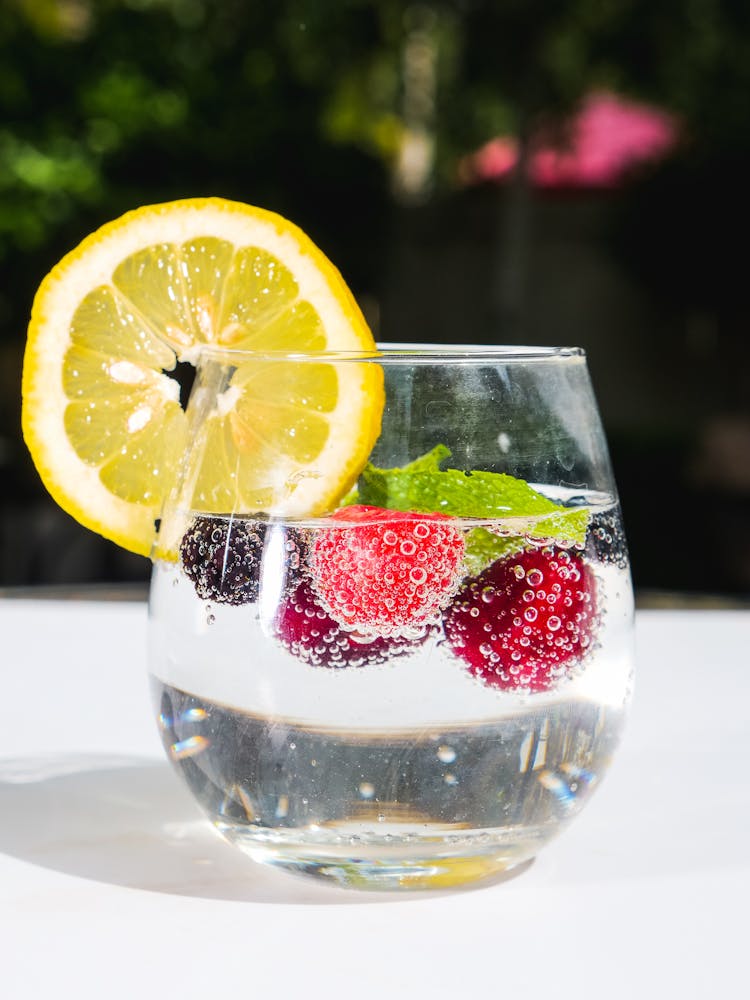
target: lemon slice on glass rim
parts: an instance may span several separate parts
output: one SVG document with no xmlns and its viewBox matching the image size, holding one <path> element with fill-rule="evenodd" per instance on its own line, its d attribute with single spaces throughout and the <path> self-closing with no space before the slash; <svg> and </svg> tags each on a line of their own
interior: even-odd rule
<svg viewBox="0 0 750 1000">
<path fill-rule="evenodd" d="M 168 375 L 180 360 L 194 362 L 201 355 L 238 358 L 229 386 L 206 422 L 204 485 L 195 484 L 195 507 L 214 513 L 266 511 L 275 515 L 314 516 L 325 512 L 351 487 L 378 437 L 383 404 L 382 370 L 374 364 L 335 365 L 323 358 L 299 365 L 284 355 L 321 351 L 372 352 L 376 346 L 361 312 L 338 271 L 300 229 L 273 212 L 217 198 L 183 200 L 135 209 L 91 234 L 48 273 L 34 300 L 24 361 L 22 420 L 24 437 L 41 478 L 56 502 L 80 523 L 129 550 L 146 555 L 152 551 L 156 519 L 173 484 L 189 435 L 177 381 Z M 294 413 L 282 401 L 291 395 L 308 406 L 290 434 Z M 278 355 L 278 362 L 256 364 L 231 351 Z"/>
</svg>

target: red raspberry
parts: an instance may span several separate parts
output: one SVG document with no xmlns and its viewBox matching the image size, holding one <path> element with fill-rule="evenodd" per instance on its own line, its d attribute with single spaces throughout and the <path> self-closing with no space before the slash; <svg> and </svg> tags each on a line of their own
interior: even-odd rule
<svg viewBox="0 0 750 1000">
<path fill-rule="evenodd" d="M 339 509 L 332 517 L 335 525 L 320 531 L 313 547 L 311 564 L 315 589 L 325 609 L 338 623 L 362 633 L 391 634 L 408 626 L 420 627 L 430 622 L 449 601 L 458 583 L 459 568 L 464 554 L 464 541 L 461 533 L 446 515 L 395 511 L 360 505 Z"/>
<path fill-rule="evenodd" d="M 578 553 L 553 547 L 525 551 L 495 563 L 463 587 L 444 615 L 445 634 L 454 653 L 468 663 L 471 673 L 493 686 L 505 689 L 547 690 L 555 685 L 590 648 L 597 623 L 595 577 Z"/>
<path fill-rule="evenodd" d="M 331 668 L 356 667 L 379 664 L 413 651 L 421 645 L 430 633 L 427 629 L 423 637 L 416 639 L 364 636 L 345 630 L 327 614 L 316 599 L 311 586 L 307 581 L 302 581 L 291 596 L 281 603 L 275 622 L 276 635 L 284 647 L 298 659 L 310 665 Z"/>
</svg>

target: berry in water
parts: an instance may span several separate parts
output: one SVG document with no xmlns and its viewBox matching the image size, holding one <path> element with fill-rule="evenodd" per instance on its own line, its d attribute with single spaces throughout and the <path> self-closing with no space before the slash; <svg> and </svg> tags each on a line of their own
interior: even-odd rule
<svg viewBox="0 0 750 1000">
<path fill-rule="evenodd" d="M 570 671 L 591 646 L 597 624 L 595 577 L 578 553 L 553 547 L 527 550 L 494 563 L 481 574 L 466 583 L 444 615 L 445 635 L 454 653 L 468 664 L 471 673 L 489 684 L 503 689 L 548 690 Z"/>
<path fill-rule="evenodd" d="M 182 567 L 192 582 L 198 596 L 204 600 L 233 605 L 241 605 L 257 601 L 260 591 L 262 574 L 269 571 L 266 565 L 270 557 L 274 563 L 274 581 L 297 569 L 303 557 L 304 544 L 301 537 L 287 529 L 252 520 L 198 516 L 193 521 L 181 541 L 180 552 Z"/>
<path fill-rule="evenodd" d="M 412 638 L 362 636 L 355 632 L 345 630 L 321 607 L 308 581 L 302 580 L 291 595 L 280 604 L 274 624 L 275 636 L 291 654 L 306 664 L 330 668 L 356 667 L 379 664 L 412 651 L 418 647 L 434 629 L 423 628 L 422 635 Z"/>
<path fill-rule="evenodd" d="M 339 510 L 332 516 L 333 526 L 320 531 L 313 547 L 311 561 L 314 589 L 324 608 L 336 622 L 364 634 L 391 635 L 403 629 L 430 623 L 451 598 L 458 584 L 460 567 L 464 553 L 463 536 L 446 515 L 400 512 L 362 505 L 354 505 Z"/>
</svg>

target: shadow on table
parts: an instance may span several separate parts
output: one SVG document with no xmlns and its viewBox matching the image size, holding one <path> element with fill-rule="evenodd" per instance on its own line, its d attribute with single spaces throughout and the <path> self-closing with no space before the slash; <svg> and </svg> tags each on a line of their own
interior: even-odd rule
<svg viewBox="0 0 750 1000">
<path fill-rule="evenodd" d="M 219 837 L 175 778 L 167 763 L 132 757 L 83 755 L 59 757 L 37 757 L 0 761 L 0 851 L 24 861 L 70 875 L 131 888 L 192 897 L 268 903 L 323 904 L 355 904 L 424 898 L 424 894 L 357 893 L 295 878 L 254 863 Z M 514 877 L 529 866 L 525 865 L 491 883 Z"/>
</svg>

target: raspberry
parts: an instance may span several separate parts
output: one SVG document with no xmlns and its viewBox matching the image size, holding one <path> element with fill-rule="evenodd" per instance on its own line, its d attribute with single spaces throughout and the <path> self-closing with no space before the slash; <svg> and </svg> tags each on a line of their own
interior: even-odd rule
<svg viewBox="0 0 750 1000">
<path fill-rule="evenodd" d="M 427 625 L 449 601 L 457 586 L 464 547 L 463 536 L 446 515 L 395 511 L 355 504 L 337 511 L 332 517 L 336 526 L 322 530 L 314 543 L 311 562 L 315 590 L 324 608 L 337 623 L 363 633 L 390 634 L 406 627 Z"/>
<path fill-rule="evenodd" d="M 360 636 L 344 629 L 328 615 L 317 600 L 309 582 L 303 579 L 291 595 L 280 605 L 275 622 L 275 633 L 282 645 L 299 660 L 310 665 L 331 668 L 358 667 L 383 663 L 395 657 L 407 654 L 419 647 L 431 631 L 425 628 L 423 637 L 416 638 Z"/>
<path fill-rule="evenodd" d="M 281 547 L 281 559 L 285 572 L 296 569 L 301 561 L 304 545 L 301 537 L 289 530 L 257 521 L 203 516 L 197 516 L 183 537 L 180 548 L 182 566 L 192 582 L 198 596 L 205 600 L 233 605 L 241 605 L 257 601 L 259 595 L 264 549 L 270 549 L 270 541 L 276 531 L 283 531 L 286 539 Z"/>
<path fill-rule="evenodd" d="M 493 564 L 480 575 L 466 583 L 444 615 L 445 633 L 452 651 L 469 665 L 470 672 L 490 685 L 505 689 L 548 690 L 566 675 L 591 646 L 596 626 L 596 585 L 593 573 L 577 553 L 553 547 L 527 550 Z"/>
</svg>

